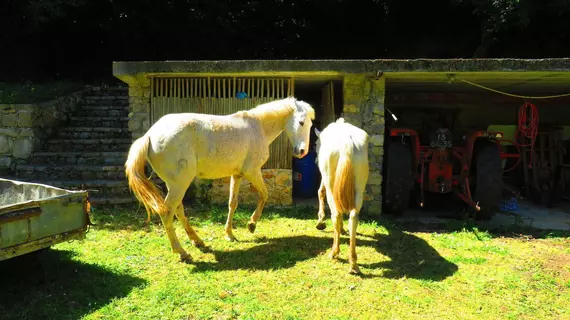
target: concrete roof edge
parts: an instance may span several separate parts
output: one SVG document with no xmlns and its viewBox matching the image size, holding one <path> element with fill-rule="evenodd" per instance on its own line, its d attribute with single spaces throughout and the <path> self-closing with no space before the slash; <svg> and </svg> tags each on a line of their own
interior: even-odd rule
<svg viewBox="0 0 570 320">
<path fill-rule="evenodd" d="M 172 61 L 113 61 L 113 75 L 118 76 L 152 73 L 225 73 L 265 72 L 326 72 L 353 73 L 367 73 L 379 71 L 388 72 L 482 72 L 503 71 L 507 72 L 520 71 L 570 72 L 570 58 L 519 59 L 509 58 L 464 59 L 344 59 L 340 60 L 330 59 L 306 60 L 205 60 L 183 61 L 178 60 Z"/>
</svg>

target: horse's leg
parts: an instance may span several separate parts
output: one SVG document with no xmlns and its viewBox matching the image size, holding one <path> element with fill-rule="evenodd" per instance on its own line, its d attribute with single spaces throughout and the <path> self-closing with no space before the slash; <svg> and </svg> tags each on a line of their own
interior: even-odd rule
<svg viewBox="0 0 570 320">
<path fill-rule="evenodd" d="M 357 263 L 356 244 L 356 240 L 357 228 L 359 220 L 359 214 L 362 207 L 363 201 L 363 196 L 365 188 L 365 183 L 356 186 L 355 191 L 355 208 L 351 210 L 349 218 L 350 240 L 349 256 L 350 268 L 349 272 L 355 274 L 360 274 L 361 272 L 359 268 Z M 359 177 L 360 180 L 357 182 L 366 181 L 364 177 Z M 364 169 L 368 172 L 368 167 Z"/>
<path fill-rule="evenodd" d="M 177 214 L 182 223 L 187 220 L 183 217 L 181 218 L 179 209 L 182 209 L 181 214 L 184 216 L 182 201 L 186 191 L 190 185 L 195 176 L 195 164 L 196 163 L 179 160 L 178 172 L 169 172 L 162 175 L 162 180 L 165 181 L 168 191 L 164 203 L 168 210 L 167 213 L 161 216 L 162 221 L 173 251 L 174 252 L 179 254 L 181 260 L 188 263 L 192 261 L 191 257 L 180 244 L 175 232 L 173 224 L 175 214 Z M 197 236 L 192 228 L 188 229 L 185 227 L 187 232 L 190 230 L 189 236 Z"/>
<path fill-rule="evenodd" d="M 187 188 L 182 188 L 178 185 L 167 184 L 168 189 L 168 193 L 165 199 L 165 204 L 169 211 L 165 214 L 160 216 L 172 248 L 173 252 L 179 254 L 181 261 L 189 263 L 192 262 L 192 258 L 184 249 L 179 242 L 174 229 L 173 225 L 174 215 L 183 198 L 185 192 Z"/>
<path fill-rule="evenodd" d="M 356 244 L 356 239 L 357 227 L 359 218 L 358 216 L 359 212 L 355 209 L 350 211 L 349 222 L 350 237 L 349 256 L 350 268 L 349 272 L 355 274 L 359 274 L 361 273 L 357 263 Z"/>
<path fill-rule="evenodd" d="M 319 186 L 318 193 L 319 206 L 318 215 L 318 222 L 316 226 L 317 230 L 323 230 L 327 227 L 324 221 L 325 217 L 325 208 L 326 188 L 324 182 L 325 181 L 321 181 L 320 188 Z"/>
<path fill-rule="evenodd" d="M 261 216 L 265 204 L 268 198 L 268 192 L 266 187 L 260 170 L 256 171 L 256 172 L 246 175 L 246 177 L 251 183 L 257 191 L 259 196 L 257 207 L 252 215 L 248 224 L 248 228 L 251 233 L 255 232 L 257 222 Z"/>
<path fill-rule="evenodd" d="M 204 242 L 203 242 L 189 223 L 184 213 L 184 207 L 181 203 L 177 208 L 176 215 L 178 219 L 182 224 L 189 238 L 196 247 L 202 249 L 200 250 L 204 251 L 208 249 Z"/>
<path fill-rule="evenodd" d="M 326 192 L 326 188 L 323 182 L 322 181 L 318 191 L 319 206 L 318 217 L 318 222 L 316 228 L 319 230 L 323 230 L 327 227 L 324 221 L 325 219 L 325 212 L 324 208 L 325 206 Z M 347 231 L 343 228 L 343 221 L 341 218 L 340 227 L 340 231 L 342 235 L 348 235 Z"/>
<path fill-rule="evenodd" d="M 233 175 L 231 177 L 229 198 L 228 207 L 228 214 L 227 221 L 225 226 L 226 240 L 231 241 L 238 241 L 233 234 L 233 228 L 232 223 L 235 210 L 238 204 L 238 199 L 240 184 L 243 176 Z"/>
<path fill-rule="evenodd" d="M 331 252 L 330 257 L 333 259 L 339 258 L 338 257 L 340 250 L 340 237 L 342 226 L 342 213 L 337 212 L 337 210 L 332 208 L 331 213 L 331 218 L 334 230 L 333 237 L 333 243 Z"/>
</svg>

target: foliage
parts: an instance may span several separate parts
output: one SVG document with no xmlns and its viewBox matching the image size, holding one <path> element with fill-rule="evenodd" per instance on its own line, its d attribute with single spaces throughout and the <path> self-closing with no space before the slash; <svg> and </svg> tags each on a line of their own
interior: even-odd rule
<svg viewBox="0 0 570 320">
<path fill-rule="evenodd" d="M 330 222 L 325 231 L 315 230 L 316 212 L 312 209 L 265 210 L 254 235 L 244 228 L 252 209 L 238 209 L 235 219 L 237 242 L 226 242 L 223 230 L 226 209 L 223 205 L 204 212 L 188 214 L 190 222 L 213 251 L 204 253 L 192 247 L 180 224 L 176 223 L 176 233 L 196 262 L 189 265 L 180 263 L 173 253 L 158 218 L 148 227 L 144 225 L 144 207 L 93 208 L 94 225 L 83 242 L 63 243 L 42 254 L 38 261 L 13 258 L 0 266 L 0 313 L 3 319 L 318 319 L 497 319 L 564 319 L 570 317 L 567 303 L 570 292 L 570 241 L 567 235 L 551 235 L 545 239 L 512 238 L 498 237 L 482 230 L 432 231 L 411 232 L 387 220 L 361 222 L 358 229 L 357 252 L 363 276 L 349 276 L 347 262 L 348 238 L 342 235 L 340 262 L 327 258 L 332 243 Z"/>
<path fill-rule="evenodd" d="M 34 83 L 30 81 L 15 83 L 10 83 L 0 82 L 0 104 L 8 104 L 31 103 L 51 100 L 82 89 L 83 85 L 79 83 L 71 81 L 55 81 L 40 83 Z"/>
<path fill-rule="evenodd" d="M 570 12 L 570 0 L 564 0 L 545 1 L 535 0 L 454 0 L 460 4 L 469 4 L 473 6 L 473 13 L 481 18 L 481 42 L 475 53 L 476 57 L 483 57 L 487 56 L 487 51 L 492 44 L 497 41 L 500 34 L 506 31 L 516 29 L 523 30 L 528 27 L 532 20 L 539 20 L 537 14 L 548 12 L 553 18 L 562 16 Z"/>
<path fill-rule="evenodd" d="M 9 0 L 0 3 L 0 41 L 6 45 L 0 65 L 3 72 L 3 80 L 25 76 L 86 78 L 104 75 L 110 76 L 112 61 L 123 60 L 275 59 L 316 58 L 430 58 L 471 57 L 479 49 L 483 55 L 499 57 L 507 55 L 514 57 L 524 55 L 538 57 L 565 55 L 569 51 L 570 22 L 569 0 L 542 1 L 536 0 L 457 0 L 453 1 L 373 0 L 358 1 L 334 0 L 296 0 L 292 1 L 272 0 L 227 1 L 87 0 Z M 529 48 L 527 43 L 545 43 L 549 44 Z M 509 39 L 525 38 L 525 42 L 514 42 Z"/>
</svg>

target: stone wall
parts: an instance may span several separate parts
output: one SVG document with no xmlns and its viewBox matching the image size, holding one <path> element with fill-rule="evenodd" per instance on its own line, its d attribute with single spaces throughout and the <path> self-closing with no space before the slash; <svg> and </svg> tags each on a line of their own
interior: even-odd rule
<svg viewBox="0 0 570 320">
<path fill-rule="evenodd" d="M 364 130 L 368 133 L 370 138 L 369 149 L 369 168 L 370 172 L 365 194 L 362 211 L 371 214 L 380 214 L 382 210 L 382 182 L 383 150 L 385 126 L 384 111 L 385 85 L 385 77 L 376 78 L 357 74 L 358 75 L 345 75 L 343 85 L 344 101 L 342 117 L 348 122 Z"/>
<path fill-rule="evenodd" d="M 262 173 L 269 195 L 266 206 L 287 206 L 292 205 L 292 169 L 263 169 Z M 204 180 L 196 179 L 186 196 L 196 197 L 198 202 L 205 202 L 219 204 L 227 204 L 229 200 L 229 193 L 230 177 L 213 180 Z M 246 204 L 256 204 L 259 198 L 256 190 L 247 179 L 243 178 L 241 182 L 238 198 L 239 203 Z"/>
<path fill-rule="evenodd" d="M 81 91 L 67 96 L 45 102 L 30 104 L 0 104 L 0 175 L 8 175 L 17 163 L 25 163 L 33 152 L 41 146 L 42 140 L 50 137 L 53 133 L 54 128 L 66 122 L 68 118 L 76 108 L 81 98 L 83 92 Z"/>
<path fill-rule="evenodd" d="M 136 83 L 129 85 L 129 119 L 128 126 L 133 139 L 136 139 L 144 135 L 150 127 L 150 86 L 145 84 Z"/>
</svg>

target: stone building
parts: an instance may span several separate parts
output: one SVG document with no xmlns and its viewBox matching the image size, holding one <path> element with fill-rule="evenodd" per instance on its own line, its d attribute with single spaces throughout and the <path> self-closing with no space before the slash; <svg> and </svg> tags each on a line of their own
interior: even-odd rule
<svg viewBox="0 0 570 320">
<path fill-rule="evenodd" d="M 413 60 L 317 60 L 207 61 L 127 62 L 114 62 L 113 75 L 129 85 L 129 129 L 133 139 L 139 137 L 162 115 L 173 112 L 196 112 L 225 114 L 253 107 L 263 102 L 293 94 L 299 99 L 311 102 L 317 111 L 317 126 L 321 129 L 328 123 L 341 116 L 351 123 L 365 130 L 370 136 L 370 175 L 365 196 L 364 210 L 370 213 L 380 213 L 382 209 L 382 175 L 385 126 L 391 111 L 399 110 L 403 112 L 418 107 L 464 108 L 462 123 L 467 126 L 478 124 L 476 119 L 485 119 L 494 124 L 514 124 L 519 101 L 515 98 L 495 93 L 478 86 L 523 94 L 544 94 L 570 91 L 570 59 L 523 60 L 515 59 L 467 59 L 433 60 L 417 59 Z M 264 175 L 270 194 L 269 204 L 289 205 L 293 202 L 292 187 L 291 152 L 284 137 L 279 137 L 272 146 L 271 157 L 264 168 Z M 215 202 L 227 203 L 229 178 L 216 181 L 200 181 L 196 183 L 199 196 L 209 197 Z M 240 201 L 255 202 L 257 198 L 254 189 L 241 186 Z M 570 106 L 566 97 L 554 102 L 544 102 L 545 106 Z M 546 118 L 557 119 L 557 112 L 544 112 Z M 476 111 L 478 108 L 492 108 L 485 111 Z M 504 106 L 503 111 L 498 111 L 497 106 Z"/>
</svg>

